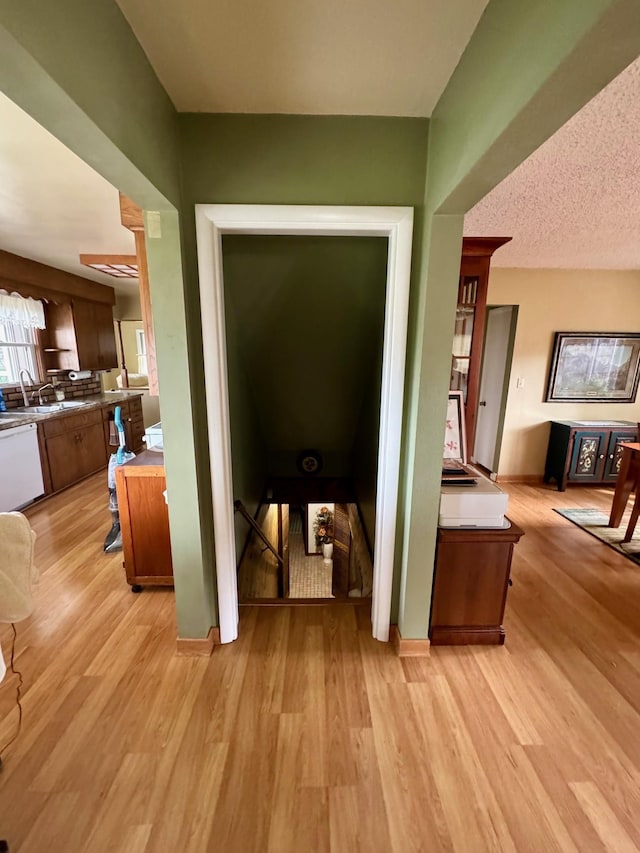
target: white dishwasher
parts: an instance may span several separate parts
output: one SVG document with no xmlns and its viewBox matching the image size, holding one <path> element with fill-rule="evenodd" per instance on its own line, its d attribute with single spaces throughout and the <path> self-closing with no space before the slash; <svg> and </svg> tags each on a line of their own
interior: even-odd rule
<svg viewBox="0 0 640 853">
<path fill-rule="evenodd" d="M 0 430 L 0 511 L 4 512 L 18 509 L 44 493 L 44 487 L 37 434 L 37 425 L 32 423 Z"/>
</svg>

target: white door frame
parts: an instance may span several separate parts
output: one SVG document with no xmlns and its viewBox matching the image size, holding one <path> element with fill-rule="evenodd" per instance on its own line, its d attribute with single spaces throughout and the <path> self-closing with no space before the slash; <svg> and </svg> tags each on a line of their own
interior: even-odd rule
<svg viewBox="0 0 640 853">
<path fill-rule="evenodd" d="M 406 342 L 413 220 L 413 209 L 409 207 L 298 206 L 199 204 L 195 206 L 203 340 L 203 351 L 213 503 L 220 637 L 223 644 L 235 640 L 238 634 L 238 607 L 227 368 L 222 251 L 222 234 L 349 236 L 382 236 L 388 239 L 388 250 L 378 462 L 372 602 L 372 633 L 377 640 L 388 641 L 393 574 L 401 441 Z"/>
</svg>

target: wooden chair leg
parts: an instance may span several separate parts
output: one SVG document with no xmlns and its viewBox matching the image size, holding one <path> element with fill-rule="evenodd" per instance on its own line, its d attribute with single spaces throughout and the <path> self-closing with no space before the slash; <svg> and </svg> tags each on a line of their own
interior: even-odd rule
<svg viewBox="0 0 640 853">
<path fill-rule="evenodd" d="M 622 541 L 624 543 L 628 543 L 631 539 L 633 535 L 637 521 L 640 516 L 640 488 L 637 487 L 634 502 L 630 518 L 625 535 Z"/>
</svg>

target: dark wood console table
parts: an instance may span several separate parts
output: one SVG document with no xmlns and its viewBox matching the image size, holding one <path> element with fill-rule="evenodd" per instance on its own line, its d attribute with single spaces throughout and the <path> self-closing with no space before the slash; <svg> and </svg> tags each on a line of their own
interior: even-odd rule
<svg viewBox="0 0 640 853">
<path fill-rule="evenodd" d="M 544 482 L 549 483 L 551 479 L 556 480 L 558 491 L 564 491 L 568 483 L 590 484 L 615 483 L 618 476 L 622 459 L 622 442 L 638 442 L 637 423 L 626 421 L 584 421 L 551 421 L 550 431 L 544 476 Z"/>
<path fill-rule="evenodd" d="M 511 521 L 509 528 L 438 528 L 437 535 L 435 576 L 431 611 L 430 638 L 432 645 L 502 644 L 505 640 L 505 632 L 502 624 L 506 602 L 514 546 L 525 533 Z"/>
</svg>

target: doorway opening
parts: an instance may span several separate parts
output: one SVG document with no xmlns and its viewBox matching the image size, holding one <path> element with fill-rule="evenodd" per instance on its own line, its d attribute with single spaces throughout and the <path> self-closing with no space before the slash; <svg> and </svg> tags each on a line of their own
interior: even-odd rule
<svg viewBox="0 0 640 853">
<path fill-rule="evenodd" d="M 240 604 L 272 603 L 307 604 L 311 602 L 319 603 L 370 602 L 373 580 L 373 567 L 370 547 L 357 502 L 345 500 L 343 494 L 343 500 L 288 504 L 268 502 L 261 506 L 240 561 L 238 573 L 238 588 Z"/>
<path fill-rule="evenodd" d="M 372 606 L 372 633 L 377 639 L 388 641 L 395 543 L 408 301 L 413 218 L 412 208 L 196 205 L 196 213 L 204 360 L 212 486 L 221 642 L 232 642 L 238 635 L 238 600 L 230 419 L 222 241 L 224 234 L 344 236 L 374 236 L 387 238 L 386 300 L 384 313 L 376 487 Z"/>
<path fill-rule="evenodd" d="M 504 426 L 518 313 L 518 305 L 487 306 L 482 364 L 480 382 L 473 461 L 483 469 L 494 481 L 497 477 Z"/>
</svg>

